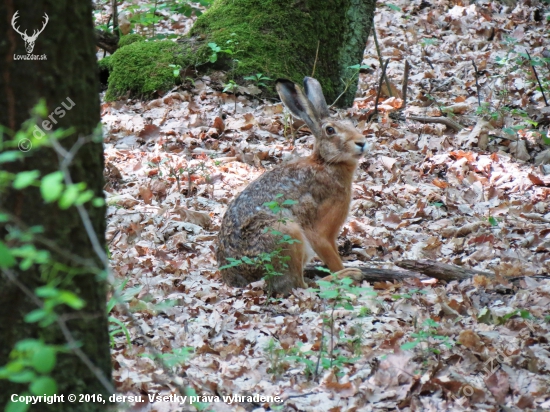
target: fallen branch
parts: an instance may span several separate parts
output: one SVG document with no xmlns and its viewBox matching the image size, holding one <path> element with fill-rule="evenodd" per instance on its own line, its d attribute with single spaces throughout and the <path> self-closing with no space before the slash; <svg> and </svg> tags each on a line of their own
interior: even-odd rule
<svg viewBox="0 0 550 412">
<path fill-rule="evenodd" d="M 96 46 L 103 49 L 112 54 L 117 50 L 119 38 L 114 34 L 97 29 L 95 29 L 96 42 Z"/>
<path fill-rule="evenodd" d="M 493 273 L 446 264 L 430 260 L 421 260 L 417 261 L 411 260 L 404 260 L 395 263 L 397 266 L 407 270 L 418 272 L 430 277 L 446 281 L 459 280 L 459 281 L 468 279 L 476 275 L 480 275 L 492 278 L 496 277 Z"/>
<path fill-rule="evenodd" d="M 419 278 L 421 274 L 428 277 L 449 282 L 455 280 L 462 281 L 470 278 L 476 275 L 480 275 L 492 278 L 496 278 L 494 274 L 490 272 L 467 268 L 443 263 L 430 260 L 404 260 L 394 263 L 399 267 L 406 270 L 397 270 L 361 267 L 354 267 L 352 268 L 361 270 L 362 274 L 361 280 L 365 280 L 371 282 L 396 281 L 403 281 L 404 279 L 414 277 Z M 311 279 L 317 276 L 322 278 L 326 277 L 327 273 L 313 265 L 308 265 L 304 270 L 304 276 Z"/>
<path fill-rule="evenodd" d="M 418 277 L 419 274 L 408 271 L 395 270 L 374 268 L 360 267 L 362 274 L 361 280 L 365 280 L 371 282 L 397 281 L 401 281 L 407 278 L 414 277 Z M 304 276 L 307 278 L 313 278 L 317 276 L 323 278 L 327 276 L 327 272 L 317 269 L 317 266 L 309 265 L 304 269 Z"/>
<path fill-rule="evenodd" d="M 461 130 L 465 127 L 460 124 L 447 117 L 429 117 L 413 116 L 409 116 L 407 119 L 424 123 L 438 123 L 443 124 L 457 131 Z"/>
</svg>

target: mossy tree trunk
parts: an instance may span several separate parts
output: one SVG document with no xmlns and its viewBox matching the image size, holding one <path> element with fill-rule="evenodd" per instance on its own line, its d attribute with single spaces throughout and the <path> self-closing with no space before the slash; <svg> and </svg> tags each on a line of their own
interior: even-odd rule
<svg viewBox="0 0 550 412">
<path fill-rule="evenodd" d="M 100 120 L 96 60 L 91 1 L 49 0 L 7 0 L 0 5 L 0 125 L 18 131 L 40 98 L 44 98 L 50 115 L 55 121 L 53 128 L 74 128 L 75 133 L 60 142 L 66 148 L 70 148 L 80 136 L 90 136 Z M 28 227 L 39 226 L 43 228 L 42 237 L 56 244 L 61 253 L 50 250 L 52 260 L 74 267 L 74 263 L 66 258 L 69 253 L 99 264 L 76 207 L 61 211 L 56 203 L 45 203 L 37 187 L 17 191 L 9 189 L 0 193 L 0 209 L 13 214 Z M 106 285 L 87 269 L 81 267 L 79 273 L 67 277 L 60 265 L 57 280 L 63 279 L 58 288 L 72 291 L 87 303 L 81 312 L 72 311 L 62 304 L 57 312 L 68 315 L 66 323 L 76 340 L 82 344 L 81 349 L 97 368 L 110 380 L 111 368 L 106 310 Z M 67 342 L 56 323 L 44 328 L 34 323 L 24 323 L 24 315 L 38 308 L 19 287 L 0 274 L 0 367 L 8 363 L 8 356 L 15 343 L 26 338 L 41 339 L 48 344 L 63 345 Z M 30 407 L 34 411 L 94 411 L 105 410 L 106 405 L 98 403 L 72 403 L 67 401 L 67 394 L 107 394 L 96 377 L 72 352 L 59 354 L 52 376 L 58 383 L 58 394 L 65 394 L 65 402 L 52 404 L 40 403 Z M 73 182 L 86 182 L 99 198 L 103 196 L 103 159 L 101 141 L 82 146 L 69 167 Z M 24 160 L 0 165 L 2 169 L 12 173 L 33 170 L 39 170 L 42 176 L 60 169 L 56 152 L 46 147 L 28 153 Z M 12 28 L 11 19 L 18 10 L 17 27 L 29 34 L 43 26 L 45 12 L 49 17 L 49 21 L 37 38 L 32 55 L 46 55 L 47 60 L 18 60 L 13 55 L 27 55 L 23 38 Z M 13 269 L 19 281 L 32 291 L 45 284 L 47 276 L 52 276 L 49 265 L 33 265 L 28 270 Z M 104 249 L 105 208 L 86 206 L 93 228 Z M 28 385 L 0 380 L 0 411 L 12 395 L 28 391 Z M 17 226 L 12 223 L 0 223 L 1 240 Z M 68 109 L 62 117 L 53 111 L 64 103 Z M 45 249 L 43 244 L 35 244 L 38 249 Z"/>
<path fill-rule="evenodd" d="M 169 63 L 189 67 L 195 67 L 200 73 L 212 68 L 228 70 L 228 77 L 241 84 L 243 77 L 260 73 L 273 79 L 287 78 L 300 83 L 305 76 L 314 76 L 321 82 L 328 102 L 332 103 L 345 88 L 343 79 L 349 79 L 353 72 L 349 67 L 361 63 L 368 36 L 371 31 L 376 0 L 216 0 L 208 10 L 198 18 L 188 37 L 180 40 L 180 50 L 169 53 L 170 41 L 158 42 L 157 46 L 165 50 L 155 54 L 151 45 L 136 43 L 119 49 L 107 65 L 110 73 L 108 99 L 123 95 L 130 91 L 134 96 L 147 97 L 167 91 L 174 82 Z M 351 106 L 357 87 L 356 80 L 338 102 L 340 106 Z M 215 64 L 210 64 L 213 42 L 220 48 Z M 275 98 L 276 92 L 271 88 L 271 93 Z"/>
<path fill-rule="evenodd" d="M 331 102 L 345 89 L 342 80 L 350 76 L 349 66 L 361 63 L 368 36 L 371 31 L 376 1 L 368 0 L 217 0 L 208 11 L 199 17 L 192 30 L 191 36 L 199 36 L 209 42 L 216 42 L 222 49 L 227 47 L 227 41 L 233 41 L 228 45 L 238 52 L 234 57 L 239 60 L 235 73 L 245 76 L 260 72 L 275 77 L 286 77 L 299 83 L 306 75 L 311 76 L 315 67 L 314 76 L 320 80 L 328 101 Z M 345 107 L 351 105 L 356 91 L 356 82 L 338 102 Z M 230 46 L 236 41 L 237 46 Z"/>
</svg>

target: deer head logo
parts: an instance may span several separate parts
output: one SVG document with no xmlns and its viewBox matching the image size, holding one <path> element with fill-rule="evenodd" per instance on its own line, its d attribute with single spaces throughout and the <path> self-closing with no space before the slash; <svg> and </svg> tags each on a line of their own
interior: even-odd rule
<svg viewBox="0 0 550 412">
<path fill-rule="evenodd" d="M 18 17 L 18 10 L 13 16 L 12 21 L 12 26 L 17 33 L 20 34 L 25 43 L 25 47 L 28 54 L 32 53 L 35 45 L 35 42 L 39 34 L 43 31 L 49 20 L 48 14 L 44 13 L 44 18 L 45 20 L 41 29 L 39 30 L 34 30 L 32 36 L 27 35 L 26 30 L 23 32 L 20 31 L 18 27 L 16 27 L 16 21 Z"/>
</svg>

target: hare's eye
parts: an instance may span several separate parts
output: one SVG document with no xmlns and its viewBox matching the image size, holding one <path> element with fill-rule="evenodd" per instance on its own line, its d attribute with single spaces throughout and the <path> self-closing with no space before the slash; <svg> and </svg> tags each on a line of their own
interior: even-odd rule
<svg viewBox="0 0 550 412">
<path fill-rule="evenodd" d="M 333 135 L 335 133 L 335 129 L 333 127 L 329 126 L 327 128 L 326 126 L 326 131 L 327 135 Z"/>
</svg>

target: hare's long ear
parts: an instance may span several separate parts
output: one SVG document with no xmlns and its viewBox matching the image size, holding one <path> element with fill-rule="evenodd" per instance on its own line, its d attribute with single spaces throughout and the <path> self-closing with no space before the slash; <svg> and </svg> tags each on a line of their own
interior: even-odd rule
<svg viewBox="0 0 550 412">
<path fill-rule="evenodd" d="M 320 133 L 320 117 L 312 103 L 308 99 L 300 87 L 291 81 L 284 79 L 278 79 L 276 82 L 276 89 L 283 103 L 295 117 L 302 119 L 316 136 Z"/>
<path fill-rule="evenodd" d="M 316 111 L 321 119 L 329 117 L 329 109 L 322 91 L 322 88 L 319 82 L 315 79 L 311 77 L 305 77 L 303 82 L 306 95 L 309 100 L 313 105 Z"/>
</svg>

